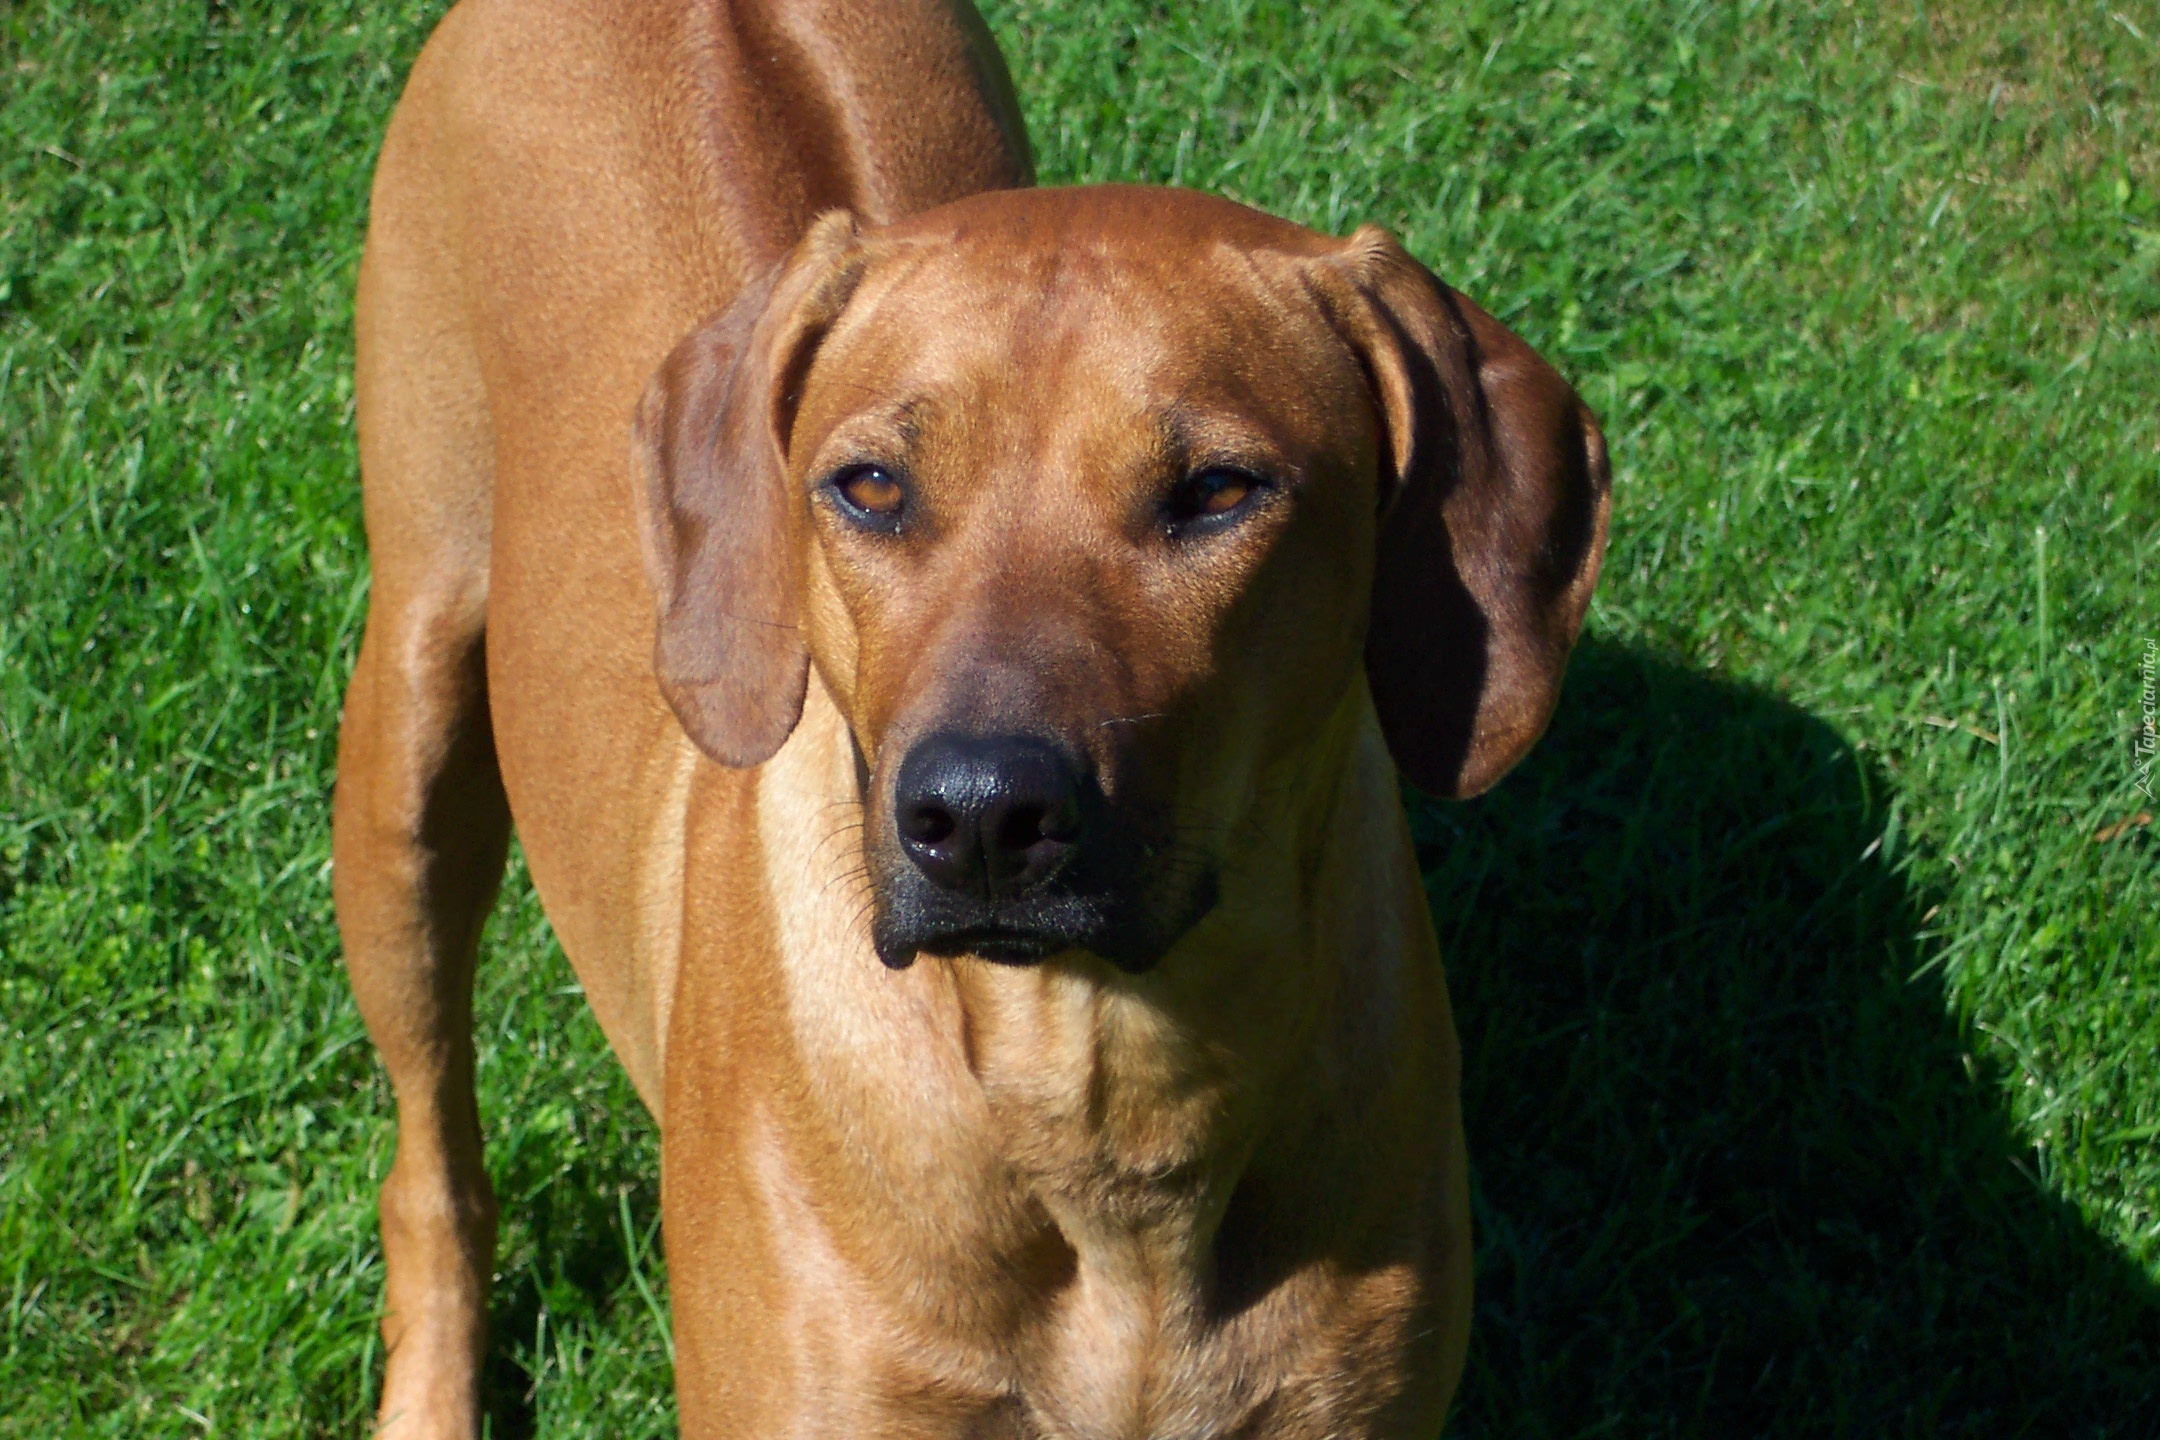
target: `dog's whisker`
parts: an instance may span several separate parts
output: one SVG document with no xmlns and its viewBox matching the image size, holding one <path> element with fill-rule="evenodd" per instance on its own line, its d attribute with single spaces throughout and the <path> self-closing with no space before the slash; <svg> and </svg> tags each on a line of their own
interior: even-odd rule
<svg viewBox="0 0 2160 1440">
<path fill-rule="evenodd" d="M 827 847 L 837 840 L 842 840 L 851 835 L 861 838 L 863 828 L 858 824 L 852 825 L 844 825 L 840 828 L 829 832 L 813 843 L 812 852 L 814 858 Z"/>
</svg>

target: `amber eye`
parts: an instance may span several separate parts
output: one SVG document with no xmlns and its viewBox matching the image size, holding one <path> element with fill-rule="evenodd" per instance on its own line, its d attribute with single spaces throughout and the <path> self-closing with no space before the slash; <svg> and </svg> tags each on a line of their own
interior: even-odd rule
<svg viewBox="0 0 2160 1440">
<path fill-rule="evenodd" d="M 846 469 L 829 481 L 827 485 L 852 520 L 880 525 L 888 525 L 898 520 L 905 503 L 904 487 L 889 472 L 876 466 L 862 465 Z"/>
<path fill-rule="evenodd" d="M 1230 516 L 1243 508 L 1266 483 L 1253 474 L 1225 467 L 1216 467 L 1195 473 L 1180 483 L 1168 496 L 1165 506 L 1166 517 L 1174 531 Z"/>
</svg>

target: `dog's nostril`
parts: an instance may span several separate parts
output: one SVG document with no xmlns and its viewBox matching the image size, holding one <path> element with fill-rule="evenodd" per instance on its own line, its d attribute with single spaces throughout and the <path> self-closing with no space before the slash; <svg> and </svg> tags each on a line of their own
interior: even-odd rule
<svg viewBox="0 0 2160 1440">
<path fill-rule="evenodd" d="M 1000 849 L 1017 854 L 1025 852 L 1041 840 L 1053 838 L 1050 808 L 1039 805 L 1015 805 L 998 823 L 996 839 Z"/>
<path fill-rule="evenodd" d="M 1069 794 L 1060 798 L 1059 803 L 1046 807 L 1036 823 L 1036 832 L 1039 838 L 1064 843 L 1077 840 L 1080 829 L 1080 811 L 1074 797 Z"/>
<path fill-rule="evenodd" d="M 947 809 L 932 805 L 924 805 L 913 808 L 904 816 L 900 827 L 904 839 L 920 845 L 935 846 L 951 838 L 957 827 L 954 817 Z"/>
</svg>

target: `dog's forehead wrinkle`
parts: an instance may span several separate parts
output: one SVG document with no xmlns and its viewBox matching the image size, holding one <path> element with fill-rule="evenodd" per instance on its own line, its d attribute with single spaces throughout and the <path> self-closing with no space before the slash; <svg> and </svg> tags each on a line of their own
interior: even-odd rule
<svg viewBox="0 0 2160 1440">
<path fill-rule="evenodd" d="M 836 338 L 844 329 L 858 329 L 874 322 L 892 296 L 903 290 L 936 258 L 933 252 L 918 246 L 882 247 L 874 252 L 846 307 L 833 323 Z"/>
</svg>

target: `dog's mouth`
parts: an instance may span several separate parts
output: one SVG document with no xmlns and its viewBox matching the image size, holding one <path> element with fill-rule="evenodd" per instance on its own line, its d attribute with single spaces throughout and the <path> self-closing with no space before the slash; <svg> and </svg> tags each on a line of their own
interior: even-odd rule
<svg viewBox="0 0 2160 1440">
<path fill-rule="evenodd" d="M 947 958 L 973 955 L 993 963 L 1020 966 L 1029 965 L 1066 950 L 1077 948 L 1080 943 L 1076 937 L 1052 932 L 999 926 L 982 926 L 929 934 L 911 952 L 903 950 L 887 958 L 887 963 L 903 969 L 919 952 Z"/>
<path fill-rule="evenodd" d="M 1218 888 L 1211 872 L 1202 873 L 1177 896 L 1164 896 L 1151 904 L 1141 887 L 1085 891 L 1075 888 L 1046 889 L 996 905 L 963 902 L 895 876 L 900 883 L 876 886 L 871 935 L 879 958 L 889 969 L 907 969 L 922 955 L 944 958 L 972 957 L 998 965 L 1029 966 L 1075 951 L 1096 955 L 1127 974 L 1142 974 L 1154 968 L 1185 931 L 1215 906 Z"/>
</svg>

